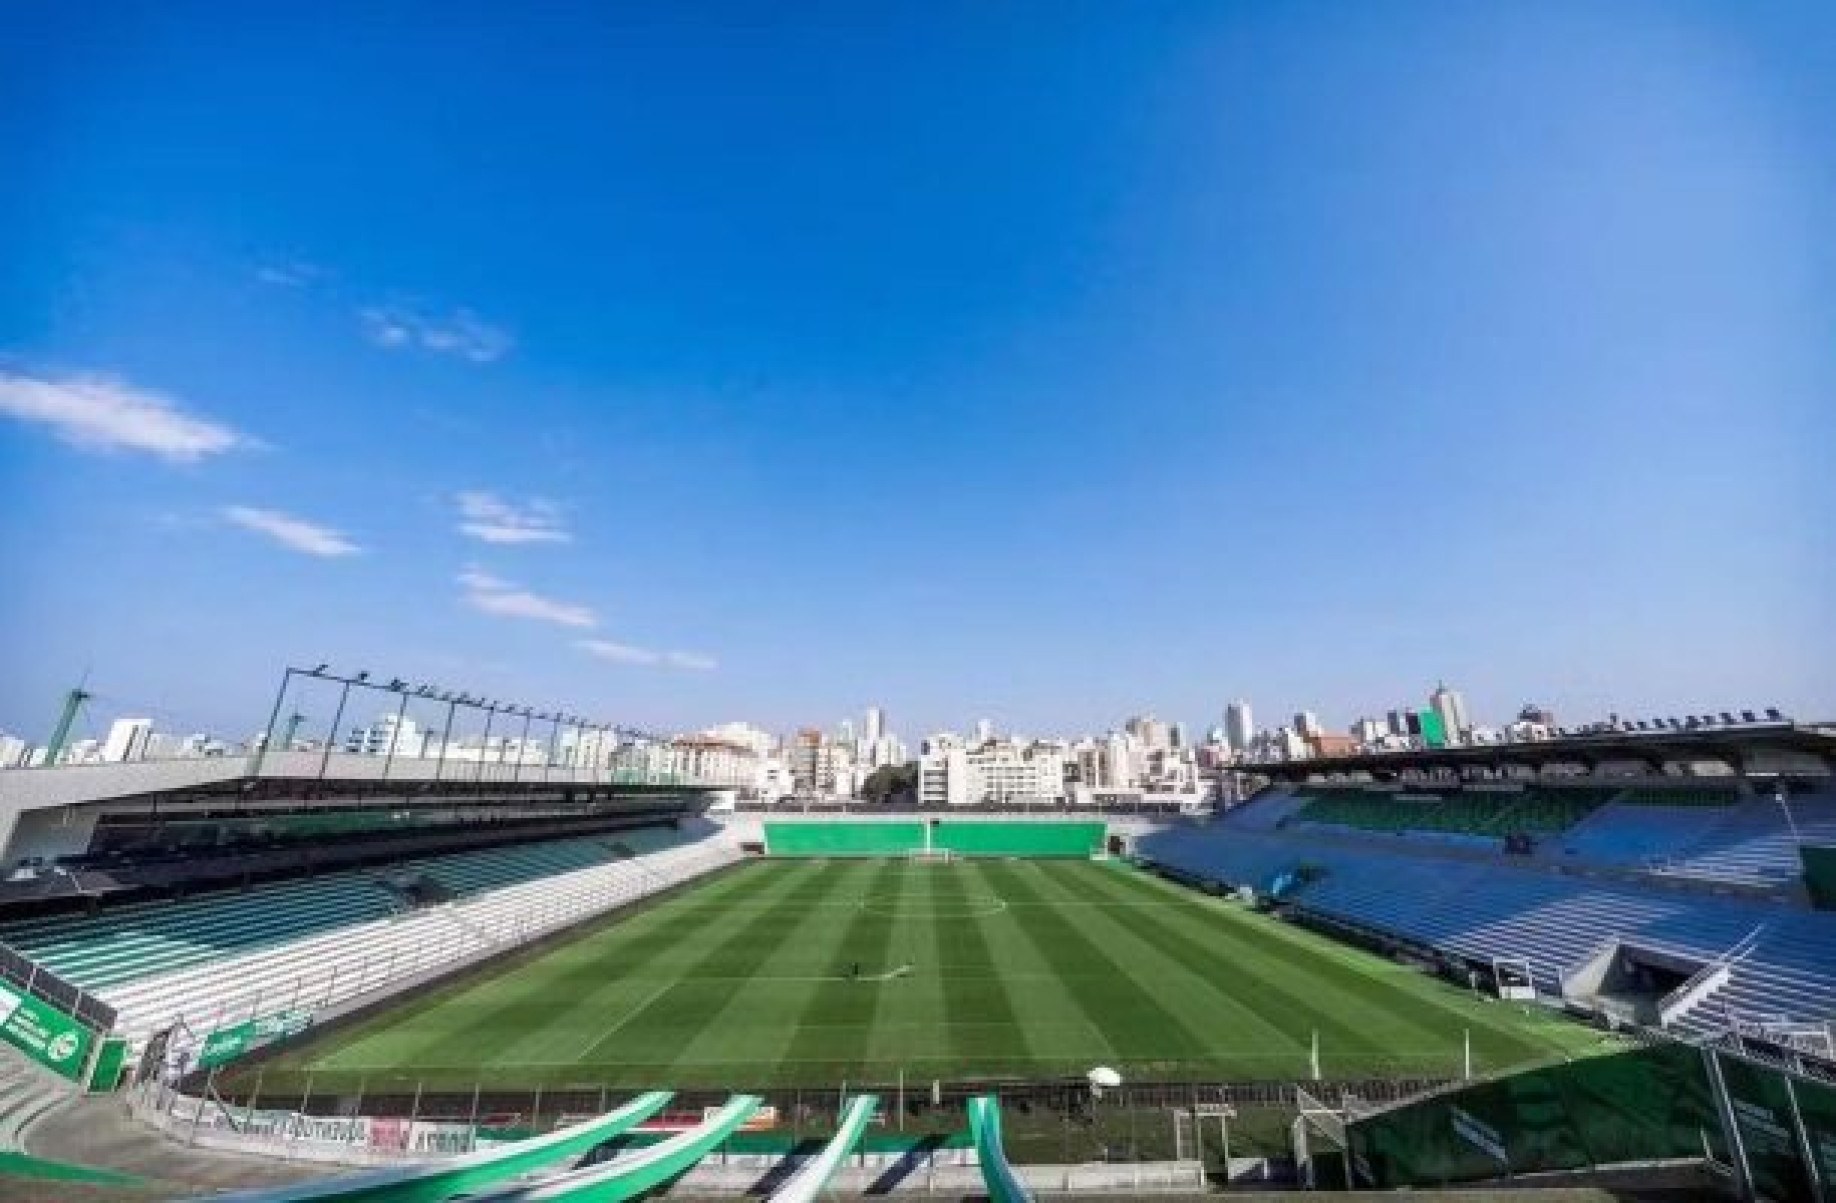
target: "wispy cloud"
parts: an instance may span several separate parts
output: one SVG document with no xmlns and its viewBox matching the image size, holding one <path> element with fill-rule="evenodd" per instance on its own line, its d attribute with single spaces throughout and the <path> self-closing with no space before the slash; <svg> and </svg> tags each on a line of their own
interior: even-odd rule
<svg viewBox="0 0 1836 1203">
<path fill-rule="evenodd" d="M 477 568 L 467 568 L 456 578 L 464 590 L 464 600 L 476 610 L 497 616 L 522 618 L 581 628 L 592 628 L 598 624 L 593 610 L 586 606 L 544 597 Z"/>
<path fill-rule="evenodd" d="M 229 522 L 270 539 L 291 551 L 319 557 L 340 557 L 359 553 L 362 549 L 340 532 L 304 519 L 273 510 L 238 505 L 223 508 L 223 515 Z"/>
<path fill-rule="evenodd" d="M 458 494 L 456 500 L 461 520 L 458 529 L 468 536 L 490 544 L 507 545 L 572 542 L 572 535 L 563 525 L 560 509 L 551 502 L 534 499 L 520 505 L 506 501 L 492 493 L 473 491 Z"/>
<path fill-rule="evenodd" d="M 444 315 L 431 314 L 417 308 L 400 305 L 366 306 L 357 312 L 366 335 L 374 345 L 389 349 L 418 349 L 457 357 L 476 363 L 491 363 L 509 352 L 515 343 L 508 331 L 481 318 L 469 309 L 461 308 Z"/>
<path fill-rule="evenodd" d="M 63 441 L 88 450 L 138 452 L 176 463 L 192 463 L 254 442 L 249 437 L 215 421 L 191 413 L 171 398 L 105 376 L 78 376 L 55 380 L 0 372 L 0 412 L 24 421 L 44 426 Z"/>
<path fill-rule="evenodd" d="M 646 666 L 660 666 L 692 671 L 711 671 L 717 668 L 717 661 L 711 657 L 695 652 L 653 650 L 603 639 L 587 639 L 576 642 L 579 648 L 595 656 L 615 663 Z"/>
<path fill-rule="evenodd" d="M 278 287 L 302 288 L 322 280 L 326 275 L 325 269 L 308 261 L 294 259 L 267 263 L 257 269 L 256 276 L 260 282 Z"/>
</svg>

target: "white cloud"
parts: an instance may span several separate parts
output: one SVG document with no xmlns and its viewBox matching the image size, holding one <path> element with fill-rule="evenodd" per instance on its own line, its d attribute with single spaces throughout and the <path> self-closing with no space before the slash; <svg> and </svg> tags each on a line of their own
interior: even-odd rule
<svg viewBox="0 0 1836 1203">
<path fill-rule="evenodd" d="M 585 606 L 543 597 L 518 585 L 475 568 L 466 568 L 456 579 L 464 589 L 466 602 L 481 612 L 498 616 L 522 618 L 582 628 L 591 628 L 597 625 L 597 618 L 591 609 Z"/>
<path fill-rule="evenodd" d="M 138 389 L 122 381 L 102 376 L 82 376 L 53 380 L 0 372 L 0 413 L 48 427 L 56 436 L 77 447 L 94 450 L 141 452 L 172 462 L 189 463 L 253 443 L 252 439 L 224 425 L 189 413 L 176 401 L 157 393 Z"/>
<path fill-rule="evenodd" d="M 563 526 L 559 508 L 552 503 L 538 499 L 519 505 L 504 500 L 491 493 L 474 491 L 459 494 L 456 499 L 461 519 L 458 530 L 471 537 L 490 544 L 508 545 L 547 542 L 560 543 L 572 542 L 572 534 Z"/>
<path fill-rule="evenodd" d="M 662 658 L 659 652 L 601 639 L 580 640 L 577 646 L 596 656 L 617 663 L 648 665 L 657 665 Z"/>
<path fill-rule="evenodd" d="M 224 517 L 233 524 L 263 535 L 292 551 L 320 557 L 339 557 L 358 553 L 362 549 L 339 532 L 303 519 L 277 511 L 239 505 L 226 507 L 222 512 Z"/>
<path fill-rule="evenodd" d="M 256 276 L 260 282 L 279 287 L 300 288 L 319 281 L 327 274 L 321 267 L 303 260 L 285 260 L 264 265 L 257 269 Z"/>
<path fill-rule="evenodd" d="M 601 639 L 588 639 L 577 642 L 577 646 L 590 654 L 615 663 L 648 666 L 662 666 L 691 671 L 713 671 L 718 665 L 713 658 L 698 653 L 679 651 L 658 651 Z"/>
<path fill-rule="evenodd" d="M 455 356 L 476 363 L 493 362 L 509 352 L 514 341 L 507 331 L 484 320 L 468 309 L 460 308 L 445 316 L 431 315 L 410 307 L 398 305 L 380 305 L 362 308 L 358 314 L 367 336 L 375 345 L 390 349 L 418 348 L 437 353 Z"/>
</svg>

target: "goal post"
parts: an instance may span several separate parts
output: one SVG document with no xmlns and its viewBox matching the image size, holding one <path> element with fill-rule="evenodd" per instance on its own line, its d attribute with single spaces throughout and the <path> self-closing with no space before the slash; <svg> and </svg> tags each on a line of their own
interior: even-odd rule
<svg viewBox="0 0 1836 1203">
<path fill-rule="evenodd" d="M 926 847 L 910 850 L 907 854 L 908 861 L 916 863 L 951 863 L 955 858 L 954 849 Z"/>
</svg>

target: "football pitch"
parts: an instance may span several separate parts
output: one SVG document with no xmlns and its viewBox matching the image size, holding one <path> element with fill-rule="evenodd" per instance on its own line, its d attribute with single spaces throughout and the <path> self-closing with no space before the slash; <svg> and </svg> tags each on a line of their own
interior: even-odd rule
<svg viewBox="0 0 1836 1203">
<path fill-rule="evenodd" d="M 1486 1000 L 1382 959 L 1125 867 L 1081 861 L 780 861 L 751 862 L 666 899 L 284 1051 L 260 1068 L 272 1086 L 309 1075 L 323 1088 L 620 1087 L 761 1087 L 1050 1077 L 1111 1065 L 1132 1081 L 1305 1079 L 1312 1076 L 1316 1040 L 1321 1077 L 1458 1076 L 1469 1040 L 1475 1074 L 1598 1049 L 1597 1034 L 1517 1005 Z"/>
</svg>

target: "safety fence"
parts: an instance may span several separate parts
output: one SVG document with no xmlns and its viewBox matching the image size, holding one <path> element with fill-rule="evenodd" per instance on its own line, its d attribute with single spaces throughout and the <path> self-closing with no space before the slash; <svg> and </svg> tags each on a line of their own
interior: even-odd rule
<svg viewBox="0 0 1836 1203">
<path fill-rule="evenodd" d="M 806 1088 L 679 1089 L 671 1106 L 671 1118 L 698 1116 L 722 1105 L 739 1089 L 761 1098 L 760 1112 L 722 1155 L 787 1151 L 826 1139 L 843 1120 L 848 1100 L 870 1092 L 881 1100 L 867 1146 L 941 1165 L 961 1162 L 971 1098 L 995 1093 L 1002 1101 L 1006 1148 L 1017 1162 L 1038 1164 L 1203 1162 L 1217 1170 L 1231 1160 L 1284 1156 L 1299 1082 L 1286 1080 L 1216 1083 L 1135 1081 L 1096 1093 L 1084 1078 L 943 1082 L 912 1075 L 879 1083 L 862 1081 Z M 553 1128 L 581 1116 L 605 1113 L 629 1092 L 597 1085 L 502 1091 L 482 1078 L 461 1089 L 404 1078 L 374 1078 L 358 1089 L 327 1089 L 292 1074 L 266 1075 L 258 1065 L 192 1074 L 182 1083 L 147 1083 L 134 1092 L 136 1110 L 180 1140 L 261 1151 L 286 1158 L 370 1164 L 411 1156 L 462 1152 Z M 1317 1095 L 1373 1108 L 1444 1086 L 1445 1078 L 1306 1080 Z"/>
</svg>

